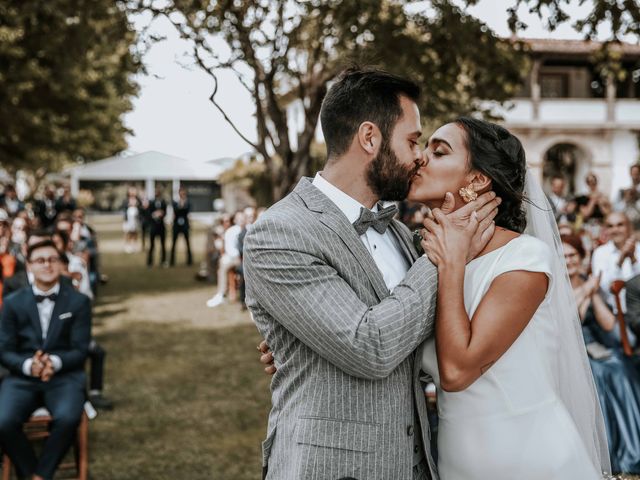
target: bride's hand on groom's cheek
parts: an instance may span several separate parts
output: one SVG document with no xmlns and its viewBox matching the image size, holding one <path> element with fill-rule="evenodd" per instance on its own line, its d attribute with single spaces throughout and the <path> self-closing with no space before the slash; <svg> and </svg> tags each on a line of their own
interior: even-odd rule
<svg viewBox="0 0 640 480">
<path fill-rule="evenodd" d="M 260 362 L 265 365 L 264 370 L 266 374 L 271 375 L 275 373 L 277 369 L 274 364 L 273 355 L 268 346 L 265 340 L 264 340 L 257 346 L 257 350 L 261 352 Z"/>
<path fill-rule="evenodd" d="M 447 219 L 450 228 L 456 228 L 462 230 L 466 229 L 469 225 L 471 214 L 476 211 L 478 226 L 473 235 L 467 251 L 466 260 L 467 263 L 477 256 L 486 246 L 489 241 L 492 237 L 495 230 L 495 226 L 494 219 L 498 212 L 498 207 L 502 200 L 496 196 L 494 192 L 490 191 L 481 195 L 475 200 L 454 211 L 455 205 L 455 200 L 453 194 L 449 192 L 445 195 L 445 199 L 440 209 L 434 209 L 429 212 L 428 218 L 425 222 L 425 227 L 428 227 L 427 222 L 429 221 L 439 223 L 436 216 L 442 214 Z M 421 246 L 427 251 L 424 244 Z"/>
<path fill-rule="evenodd" d="M 477 231 L 479 224 L 478 217 L 475 211 L 472 211 L 469 219 L 464 226 L 455 223 L 439 209 L 433 209 L 433 218 L 427 218 L 424 222 L 425 228 L 422 233 L 423 237 L 422 247 L 431 261 L 440 268 L 450 266 L 463 265 L 467 262 L 467 258 L 472 239 Z"/>
</svg>

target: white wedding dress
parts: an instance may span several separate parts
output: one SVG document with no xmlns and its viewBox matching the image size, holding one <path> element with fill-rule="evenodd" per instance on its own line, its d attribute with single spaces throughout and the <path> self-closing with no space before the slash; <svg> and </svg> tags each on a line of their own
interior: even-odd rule
<svg viewBox="0 0 640 480">
<path fill-rule="evenodd" d="M 551 263 L 552 251 L 544 242 L 528 235 L 521 235 L 502 247 L 475 259 L 467 265 L 464 284 L 464 298 L 466 311 L 471 318 L 495 278 L 502 273 L 519 270 L 542 272 L 549 276 L 550 282 L 547 296 L 517 340 L 493 366 L 465 390 L 458 392 L 445 392 L 440 387 L 435 342 L 433 338 L 426 341 L 422 348 L 422 369 L 430 375 L 436 385 L 439 420 L 437 444 L 438 448 L 438 469 L 442 480 L 589 480 L 601 478 L 591 458 L 565 405 L 557 396 L 553 387 L 552 353 L 562 342 L 551 321 L 549 296 L 554 286 Z"/>
</svg>

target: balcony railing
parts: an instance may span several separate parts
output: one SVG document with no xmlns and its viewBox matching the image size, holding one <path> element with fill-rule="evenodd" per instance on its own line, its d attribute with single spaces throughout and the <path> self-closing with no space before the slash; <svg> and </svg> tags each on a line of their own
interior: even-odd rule
<svg viewBox="0 0 640 480">
<path fill-rule="evenodd" d="M 577 127 L 639 128 L 640 128 L 640 100 L 634 99 L 618 99 L 613 102 L 611 115 L 608 114 L 609 105 L 606 99 L 579 98 L 541 99 L 537 104 L 537 108 L 532 99 L 524 98 L 516 98 L 506 105 L 513 108 L 499 108 L 495 110 L 503 116 L 507 124 L 539 126 L 552 125 L 569 125 Z"/>
</svg>

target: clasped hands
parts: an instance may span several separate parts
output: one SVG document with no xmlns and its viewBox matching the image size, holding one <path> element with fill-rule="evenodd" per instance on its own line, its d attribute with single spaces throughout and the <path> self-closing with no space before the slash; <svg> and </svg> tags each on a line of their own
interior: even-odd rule
<svg viewBox="0 0 640 480">
<path fill-rule="evenodd" d="M 481 195 L 475 200 L 454 211 L 455 203 L 453 194 L 448 192 L 441 207 L 432 209 L 424 222 L 424 228 L 419 231 L 422 238 L 421 246 L 431 261 L 436 265 L 451 263 L 459 263 L 466 264 L 477 256 L 485 247 L 494 234 L 495 228 L 494 219 L 498 212 L 498 207 L 502 200 L 495 193 L 490 191 Z"/>
<path fill-rule="evenodd" d="M 32 358 L 31 370 L 31 374 L 33 377 L 37 377 L 44 382 L 47 382 L 54 376 L 55 370 L 49 354 L 45 353 L 38 349 Z"/>
</svg>

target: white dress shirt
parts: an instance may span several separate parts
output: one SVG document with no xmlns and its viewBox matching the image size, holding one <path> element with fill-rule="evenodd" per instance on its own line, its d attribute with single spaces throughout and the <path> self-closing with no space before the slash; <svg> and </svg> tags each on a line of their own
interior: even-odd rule
<svg viewBox="0 0 640 480">
<path fill-rule="evenodd" d="M 410 266 L 402 252 L 401 248 L 392 232 L 388 228 L 383 235 L 379 233 L 374 229 L 369 228 L 360 238 L 366 248 L 372 256 L 384 279 L 386 285 L 391 292 L 404 278 Z M 321 172 L 317 172 L 312 184 L 331 200 L 345 215 L 350 223 L 356 222 L 360 215 L 360 209 L 365 207 L 347 194 L 333 185 L 321 176 Z M 377 212 L 377 204 L 370 211 Z"/>
<path fill-rule="evenodd" d="M 605 300 L 610 304 L 615 314 L 617 308 L 614 295 L 610 291 L 610 287 L 614 280 L 620 280 L 626 281 L 640 273 L 640 243 L 636 242 L 635 253 L 636 262 L 632 264 L 629 258 L 626 257 L 621 267 L 617 266 L 620 256 L 620 252 L 616 247 L 612 240 L 594 250 L 592 257 L 592 269 L 593 275 L 597 275 L 602 271 L 602 276 L 600 285 L 606 295 Z M 626 307 L 625 290 L 621 290 L 620 297 L 622 309 L 626 314 Z"/>
<path fill-rule="evenodd" d="M 37 305 L 42 333 L 43 342 L 46 339 L 54 307 L 55 307 L 55 302 L 49 299 L 45 299 L 37 303 Z M 60 290 L 60 285 L 58 282 L 56 285 L 46 292 L 44 292 L 34 285 L 32 283 L 32 288 L 34 295 L 40 295 L 45 296 L 53 294 L 58 294 Z M 23 373 L 27 376 L 31 376 L 31 368 L 33 360 L 34 359 L 30 358 L 24 361 L 22 368 Z M 55 355 L 50 355 L 49 358 L 51 359 L 54 369 L 56 372 L 60 370 L 62 366 L 62 362 L 59 356 Z"/>
<path fill-rule="evenodd" d="M 242 228 L 238 225 L 233 225 L 226 230 L 224 234 L 224 253 L 229 256 L 235 258 L 240 258 L 240 253 L 238 247 L 238 241 Z"/>
<path fill-rule="evenodd" d="M 559 196 L 552 192 L 548 197 L 550 201 L 553 205 L 556 211 L 556 214 L 558 215 L 563 214 L 567 204 L 567 201 L 565 197 Z"/>
</svg>

